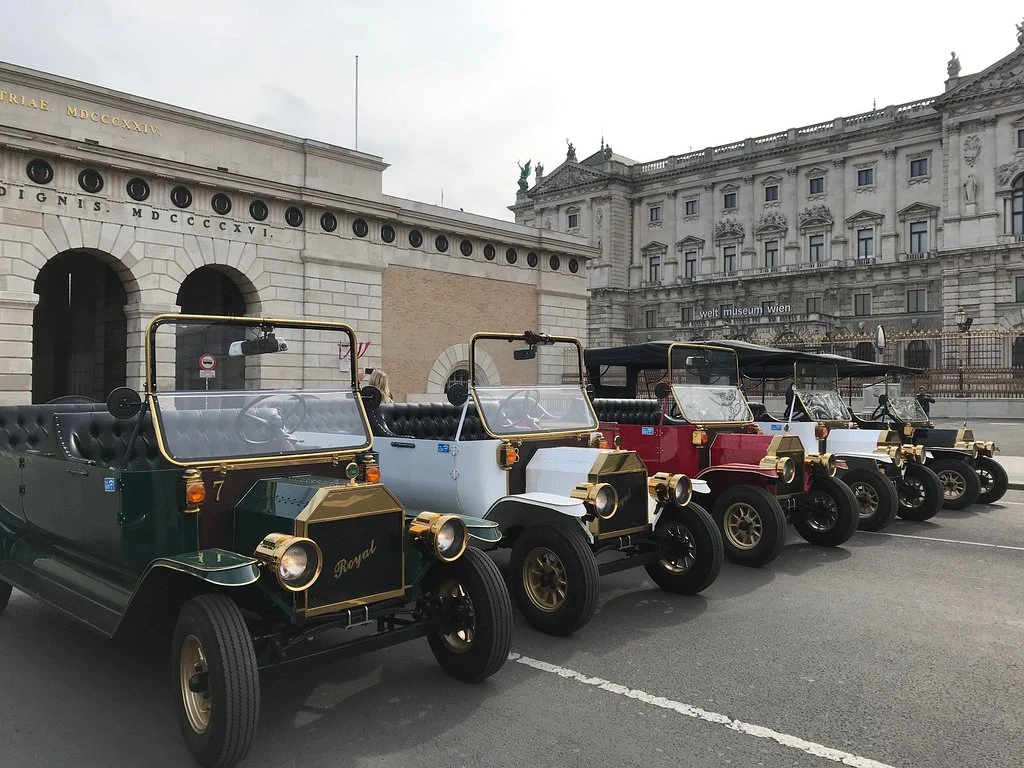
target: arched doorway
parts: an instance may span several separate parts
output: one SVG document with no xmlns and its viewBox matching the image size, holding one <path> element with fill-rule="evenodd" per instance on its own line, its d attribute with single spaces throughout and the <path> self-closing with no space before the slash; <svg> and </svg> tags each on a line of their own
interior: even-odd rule
<svg viewBox="0 0 1024 768">
<path fill-rule="evenodd" d="M 908 343 L 905 352 L 905 358 L 904 362 L 907 367 L 925 369 L 931 368 L 931 350 L 929 345 L 924 340 L 913 340 Z"/>
<path fill-rule="evenodd" d="M 244 361 L 242 357 L 228 358 L 226 351 L 231 342 L 236 340 L 225 335 L 230 330 L 207 326 L 193 332 L 183 326 L 177 328 L 176 351 L 176 390 L 214 389 L 219 390 L 244 390 L 245 380 Z M 190 273 L 180 286 L 176 301 L 182 313 L 229 316 L 244 316 L 247 311 L 247 302 L 242 289 L 231 274 L 216 266 L 203 266 Z M 205 354 L 212 354 L 218 359 L 214 378 L 201 378 L 198 359 Z"/>
<path fill-rule="evenodd" d="M 79 396 L 103 402 L 111 390 L 126 383 L 127 348 L 127 323 L 125 313 L 127 293 L 123 280 L 111 265 L 112 257 L 89 251 L 73 250 L 53 256 L 38 272 L 33 291 L 40 296 L 33 315 L 32 400 L 36 403 L 44 403 L 60 397 Z"/>
<path fill-rule="evenodd" d="M 876 361 L 876 354 L 875 347 L 869 342 L 858 342 L 854 348 L 853 357 L 858 360 L 874 362 Z"/>
</svg>

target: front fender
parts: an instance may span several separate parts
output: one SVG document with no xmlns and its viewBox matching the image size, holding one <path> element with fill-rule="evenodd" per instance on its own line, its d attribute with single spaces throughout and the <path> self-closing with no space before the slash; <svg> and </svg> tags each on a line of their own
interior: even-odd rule
<svg viewBox="0 0 1024 768">
<path fill-rule="evenodd" d="M 764 478 L 768 480 L 774 481 L 778 479 L 778 474 L 775 469 L 762 467 L 755 465 L 724 464 L 710 467 L 701 471 L 696 476 L 697 479 L 705 480 L 710 477 L 719 477 L 726 474 L 756 475 Z"/>
<path fill-rule="evenodd" d="M 247 586 L 254 583 L 259 579 L 260 573 L 258 562 L 254 557 L 246 556 L 220 549 L 210 549 L 169 557 L 159 558 L 151 562 L 142 576 L 141 584 L 156 569 L 168 569 L 180 572 L 209 583 L 225 587 L 236 587 Z"/>
<path fill-rule="evenodd" d="M 460 518 L 466 525 L 469 536 L 484 542 L 493 543 L 499 542 L 502 536 L 498 523 L 494 521 L 482 518 L 473 517 L 457 514 L 453 516 Z"/>
<path fill-rule="evenodd" d="M 582 501 L 568 497 L 539 492 L 530 492 L 516 495 L 503 497 L 495 502 L 483 517 L 487 520 L 496 523 L 509 546 L 517 531 L 528 526 L 543 525 L 565 526 L 582 529 L 592 544 L 593 538 L 584 521 L 587 511 Z"/>
</svg>

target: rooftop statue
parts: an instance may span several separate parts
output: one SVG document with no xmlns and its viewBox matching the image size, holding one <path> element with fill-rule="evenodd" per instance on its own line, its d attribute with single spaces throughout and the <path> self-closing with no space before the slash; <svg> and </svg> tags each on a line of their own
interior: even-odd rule
<svg viewBox="0 0 1024 768">
<path fill-rule="evenodd" d="M 518 183 L 519 191 L 524 193 L 528 190 L 529 184 L 528 180 L 531 170 L 531 160 L 527 160 L 526 165 L 519 164 L 517 160 L 520 171 L 520 175 Z"/>
<path fill-rule="evenodd" d="M 950 78 L 958 76 L 961 69 L 961 64 L 955 52 L 951 52 L 951 58 L 947 65 L 947 73 Z"/>
</svg>

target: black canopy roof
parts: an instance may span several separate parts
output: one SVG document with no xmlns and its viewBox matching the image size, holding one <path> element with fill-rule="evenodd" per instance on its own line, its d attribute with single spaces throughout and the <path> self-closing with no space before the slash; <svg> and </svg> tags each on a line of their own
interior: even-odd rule
<svg viewBox="0 0 1024 768">
<path fill-rule="evenodd" d="M 714 340 L 707 343 L 730 348 L 735 351 L 738 357 L 741 374 L 748 378 L 781 378 L 792 377 L 794 370 L 794 362 L 825 362 L 816 354 L 800 351 L 769 347 L 736 340 Z"/>
<path fill-rule="evenodd" d="M 647 368 L 664 369 L 668 367 L 668 350 L 673 341 L 653 341 L 637 344 L 617 347 L 589 348 L 584 351 L 584 362 L 587 367 L 612 365 L 630 367 L 643 369 Z"/>
</svg>

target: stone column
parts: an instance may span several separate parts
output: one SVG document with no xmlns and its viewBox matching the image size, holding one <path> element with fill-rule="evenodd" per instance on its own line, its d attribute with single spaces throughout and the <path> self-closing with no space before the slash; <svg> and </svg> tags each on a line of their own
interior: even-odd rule
<svg viewBox="0 0 1024 768">
<path fill-rule="evenodd" d="M 699 203 L 699 212 L 702 224 L 702 238 L 704 242 L 704 249 L 700 257 L 712 256 L 712 266 L 709 273 L 713 274 L 722 271 L 722 266 L 720 262 L 714 237 L 715 215 L 715 201 L 714 197 L 715 183 L 711 182 L 703 185 L 703 193 Z M 698 264 L 698 275 L 703 271 L 703 267 Z"/>
<path fill-rule="evenodd" d="M 900 223 L 897 216 L 898 201 L 897 190 L 897 148 L 882 150 L 886 161 L 886 172 L 888 180 L 888 186 L 885 226 L 881 236 L 883 251 L 880 255 L 885 259 L 894 258 L 898 249 L 905 248 L 907 244 L 899 245 Z"/>
<path fill-rule="evenodd" d="M 32 399 L 32 357 L 33 311 L 39 299 L 38 294 L 2 291 L 0 297 L 0 345 L 3 351 L 0 357 L 0 405 L 30 404 Z"/>
<path fill-rule="evenodd" d="M 763 262 L 758 260 L 763 259 L 763 254 L 758 251 L 759 244 L 754 237 L 754 232 L 758 219 L 758 211 L 764 199 L 759 199 L 755 189 L 755 176 L 751 175 L 742 178 L 744 186 L 749 187 L 751 235 L 748 245 L 740 248 L 740 269 L 748 269 L 763 266 Z M 742 216 L 739 217 L 742 222 Z"/>
<path fill-rule="evenodd" d="M 784 257 L 784 263 L 797 263 L 799 259 L 800 240 L 798 223 L 799 219 L 799 200 L 800 196 L 799 173 L 799 167 L 786 168 L 786 190 L 789 196 L 788 217 L 788 227 L 785 250 L 791 251 L 792 258 Z"/>
<path fill-rule="evenodd" d="M 667 212 L 669 219 L 666 235 L 668 239 L 667 246 L 666 262 L 674 265 L 670 271 L 666 263 L 665 282 L 670 283 L 683 274 L 679 265 L 681 256 L 676 247 L 678 226 L 678 197 L 677 190 L 670 190 L 667 194 Z"/>
<path fill-rule="evenodd" d="M 996 213 L 996 182 L 995 171 L 997 159 L 996 134 L 996 117 L 986 117 L 981 122 L 984 134 L 982 155 L 979 159 L 982 169 L 982 179 L 977 199 L 979 212 Z M 996 228 L 998 219 L 993 217 L 989 225 L 992 231 L 986 233 L 991 242 L 995 242 L 998 234 Z"/>
<path fill-rule="evenodd" d="M 628 287 L 638 287 L 643 280 L 643 272 L 644 266 L 641 255 L 643 218 L 641 214 L 642 199 L 633 199 L 630 207 L 632 240 Z"/>
<path fill-rule="evenodd" d="M 962 186 L 961 175 L 961 124 L 947 126 L 948 139 L 947 146 L 945 150 L 948 170 L 946 177 L 946 216 L 957 217 L 961 215 Z M 939 172 L 940 168 L 931 168 L 930 172 L 933 176 Z"/>
<path fill-rule="evenodd" d="M 826 254 L 827 258 L 831 260 L 837 259 L 842 260 L 848 257 L 846 214 L 846 193 L 845 158 L 833 160 L 833 178 L 829 186 L 835 193 L 833 198 L 836 204 L 832 214 L 833 219 L 832 240 L 830 244 L 830 253 Z"/>
<path fill-rule="evenodd" d="M 141 392 L 145 389 L 146 371 L 145 358 L 146 330 L 151 319 L 158 314 L 180 312 L 180 308 L 176 305 L 134 302 L 125 306 L 125 315 L 127 323 L 127 354 L 126 385 Z M 169 326 L 162 331 L 158 330 L 156 346 L 157 378 L 157 391 L 169 391 L 174 389 L 176 368 L 175 367 L 176 340 L 174 326 Z"/>
</svg>

